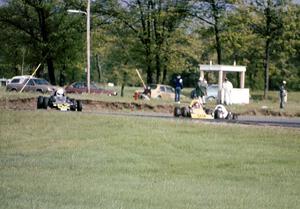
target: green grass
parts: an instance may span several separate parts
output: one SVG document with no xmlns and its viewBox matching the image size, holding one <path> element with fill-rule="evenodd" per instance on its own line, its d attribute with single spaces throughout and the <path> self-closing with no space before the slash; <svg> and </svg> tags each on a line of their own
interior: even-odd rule
<svg viewBox="0 0 300 209">
<path fill-rule="evenodd" d="M 295 209 L 300 206 L 300 133 L 299 129 L 286 129 L 282 128 L 203 124 L 185 121 L 127 117 L 95 115 L 91 114 L 49 111 L 0 111 L 0 208 L 7 209 L 23 208 L 66 209 L 96 208 L 115 209 L 125 208 L 132 209 L 197 209 L 201 208 L 232 209 L 250 208 Z"/>
</svg>

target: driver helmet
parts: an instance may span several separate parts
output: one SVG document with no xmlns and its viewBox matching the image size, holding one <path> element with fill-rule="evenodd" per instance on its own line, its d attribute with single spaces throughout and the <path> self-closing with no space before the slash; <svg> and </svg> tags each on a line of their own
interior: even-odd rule
<svg viewBox="0 0 300 209">
<path fill-rule="evenodd" d="M 61 97 L 65 96 L 64 95 L 64 89 L 60 88 L 59 88 L 56 93 L 56 96 Z"/>
</svg>

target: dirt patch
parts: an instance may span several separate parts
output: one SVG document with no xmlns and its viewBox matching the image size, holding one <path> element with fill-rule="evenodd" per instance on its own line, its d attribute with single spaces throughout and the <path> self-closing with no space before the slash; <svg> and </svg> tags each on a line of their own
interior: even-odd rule
<svg viewBox="0 0 300 209">
<path fill-rule="evenodd" d="M 36 109 L 36 98 L 29 98 L 9 99 L 5 98 L 7 99 L 0 99 L 0 109 L 4 109 L 21 110 L 32 110 Z"/>
<path fill-rule="evenodd" d="M 171 105 L 158 105 L 154 106 L 147 104 L 134 103 L 118 102 L 92 101 L 94 100 L 82 100 L 83 107 L 83 111 L 91 112 L 96 111 L 122 111 L 126 110 L 135 111 L 149 111 L 153 112 L 172 113 L 173 111 L 173 106 Z M 24 110 L 33 110 L 37 109 L 37 98 L 27 98 L 19 99 L 21 98 L 17 99 L 0 99 L 0 109 Z"/>
<path fill-rule="evenodd" d="M 100 101 L 86 100 L 82 100 L 84 111 L 96 111 L 107 110 L 120 111 L 124 110 L 139 111 L 150 111 L 155 112 L 172 113 L 173 111 L 173 106 L 171 105 L 158 105 L 154 106 L 147 104 L 143 104 L 132 102 L 134 103 L 118 102 L 110 102 Z"/>
<path fill-rule="evenodd" d="M 83 108 L 83 112 L 104 111 L 136 111 L 157 112 L 173 114 L 174 106 L 170 104 L 171 105 L 155 105 L 145 104 L 133 102 L 129 103 L 125 102 L 108 102 L 102 101 L 86 100 L 82 100 Z M 6 98 L 4 99 L 0 99 L 0 109 L 24 110 L 37 110 L 37 98 L 26 98 L 10 99 Z M 258 110 L 254 109 L 255 110 L 249 110 L 244 112 L 238 113 L 239 115 L 268 116 L 300 117 L 300 113 L 292 114 L 285 112 L 280 112 L 267 109 L 262 109 Z"/>
<path fill-rule="evenodd" d="M 238 114 L 241 115 L 249 115 L 256 116 L 256 115 L 260 116 L 264 115 L 262 116 L 271 116 L 288 117 L 300 117 L 300 113 L 292 114 L 285 112 L 275 111 L 267 109 L 262 109 L 258 110 L 254 109 L 255 110 L 249 110 Z"/>
</svg>

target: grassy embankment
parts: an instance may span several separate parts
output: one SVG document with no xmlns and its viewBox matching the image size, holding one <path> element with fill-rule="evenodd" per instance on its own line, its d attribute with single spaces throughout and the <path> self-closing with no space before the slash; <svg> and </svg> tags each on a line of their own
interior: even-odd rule
<svg viewBox="0 0 300 209">
<path fill-rule="evenodd" d="M 293 209 L 300 208 L 300 179 L 300 129 L 286 129 L 282 128 L 203 124 L 178 120 L 174 121 L 113 116 L 113 117 L 72 112 L 36 111 L 32 112 L 0 110 L 0 209 L 31 208 L 63 209 L 96 208 L 115 209 L 119 208 L 138 209 L 197 209 L 201 208 L 228 209 L 254 208 Z"/>
<path fill-rule="evenodd" d="M 267 107 L 268 110 L 276 112 L 284 112 L 290 115 L 300 116 L 300 92 L 289 92 L 288 97 L 288 102 L 284 111 L 279 109 L 279 105 L 278 92 L 273 91 L 269 92 L 269 97 L 265 100 L 262 98 L 263 92 L 261 91 L 251 92 L 251 97 L 250 104 L 244 105 L 233 105 L 228 108 L 233 112 L 241 113 L 249 111 L 253 111 L 259 112 L 263 107 Z M 119 93 L 119 95 L 115 97 L 109 97 L 105 95 L 100 95 L 90 94 L 92 95 L 85 94 L 79 95 L 73 94 L 69 94 L 68 96 L 79 99 L 98 100 L 110 102 L 129 102 L 146 103 L 151 105 L 155 105 L 174 104 L 173 100 L 161 100 L 153 99 L 150 101 L 144 101 L 140 100 L 136 101 L 133 98 L 134 91 L 139 88 L 133 87 L 125 87 L 124 93 L 124 97 L 120 96 L 120 87 L 113 88 Z M 0 87 L 0 99 L 28 98 L 29 97 L 37 97 L 37 94 L 31 93 L 22 93 L 6 92 L 5 89 Z M 188 105 L 191 100 L 189 96 L 192 89 L 186 88 L 183 91 L 183 93 L 186 97 L 182 99 L 182 105 Z M 207 107 L 213 108 L 215 105 L 215 103 L 209 103 Z"/>
</svg>

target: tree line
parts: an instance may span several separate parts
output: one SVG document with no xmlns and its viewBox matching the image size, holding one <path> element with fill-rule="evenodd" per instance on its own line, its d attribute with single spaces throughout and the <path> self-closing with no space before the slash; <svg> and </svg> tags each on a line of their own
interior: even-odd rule
<svg viewBox="0 0 300 209">
<path fill-rule="evenodd" d="M 232 65 L 234 61 L 239 65 L 247 65 L 246 80 L 246 86 L 251 88 L 264 90 L 266 97 L 269 89 L 277 89 L 280 82 L 286 79 L 289 89 L 300 90 L 300 72 L 299 68 L 300 56 L 300 5 L 291 1 L 280 0 L 252 0 L 248 1 L 238 0 L 95 0 L 91 2 L 91 62 L 91 77 L 94 82 L 111 82 L 124 85 L 140 85 L 134 70 L 139 68 L 147 83 L 171 83 L 173 77 L 177 74 L 182 74 L 186 86 L 193 86 L 199 75 L 198 64 L 207 64 L 211 61 L 217 64 Z M 68 13 L 69 9 L 86 11 L 87 1 L 71 0 L 0 0 L 0 77 L 8 77 L 22 74 L 30 74 L 38 64 L 42 62 L 42 66 L 38 71 L 38 76 L 44 77 L 56 85 L 64 85 L 72 81 L 85 79 L 86 53 L 86 16 L 82 14 L 74 14 Z M 212 83 L 216 82 L 216 75 L 210 73 L 206 78 Z M 237 75 L 231 74 L 227 76 L 233 80 L 234 85 L 238 85 Z"/>
</svg>

